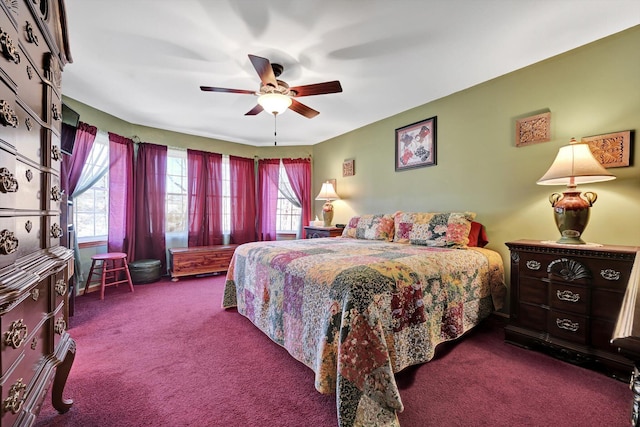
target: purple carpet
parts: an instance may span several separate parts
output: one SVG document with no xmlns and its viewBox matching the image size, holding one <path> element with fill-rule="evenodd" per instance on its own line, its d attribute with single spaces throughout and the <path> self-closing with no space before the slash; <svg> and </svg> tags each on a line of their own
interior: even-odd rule
<svg viewBox="0 0 640 427">
<path fill-rule="evenodd" d="M 56 414 L 48 395 L 35 426 L 125 427 L 130 426 L 308 426 L 321 427 L 337 425 L 334 396 L 323 396 L 315 390 L 313 372 L 271 341 L 246 319 L 233 310 L 225 311 L 220 308 L 225 276 L 185 279 L 175 283 L 168 280 L 137 286 L 132 294 L 125 287 L 108 288 L 103 302 L 93 293 L 76 298 L 75 316 L 70 319 L 70 333 L 77 343 L 76 358 L 63 396 L 76 402 L 67 414 Z M 398 416 L 403 427 L 444 426 L 625 426 L 630 424 L 631 392 L 627 384 L 536 352 L 505 344 L 502 326 L 498 321 L 488 321 L 454 344 L 442 347 L 433 361 L 404 371 L 397 376 L 405 411 Z"/>
</svg>

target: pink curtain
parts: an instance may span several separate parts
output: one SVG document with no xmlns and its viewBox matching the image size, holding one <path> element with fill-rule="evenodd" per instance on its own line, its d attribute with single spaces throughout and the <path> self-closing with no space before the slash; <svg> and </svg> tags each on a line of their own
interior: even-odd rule
<svg viewBox="0 0 640 427">
<path fill-rule="evenodd" d="M 135 208 L 134 187 L 134 144 L 132 140 L 109 132 L 109 155 L 110 159 L 109 174 L 109 198 L 108 243 L 107 248 L 108 252 L 123 252 L 127 254 L 129 260 L 133 260 L 134 252 L 134 212 Z"/>
<path fill-rule="evenodd" d="M 82 122 L 80 122 L 77 129 L 75 137 L 75 144 L 72 156 L 63 153 L 61 168 L 61 187 L 69 197 L 71 199 L 80 178 L 82 170 L 91 150 L 97 134 L 97 128 Z"/>
<path fill-rule="evenodd" d="M 230 172 L 231 221 L 231 243 L 239 244 L 257 241 L 256 230 L 255 163 L 253 159 L 229 156 Z"/>
<path fill-rule="evenodd" d="M 222 244 L 223 240 L 222 227 L 222 155 L 196 150 L 187 150 L 188 180 L 188 213 L 189 217 L 188 246 L 205 246 Z"/>
<path fill-rule="evenodd" d="M 156 259 L 161 261 L 161 271 L 165 271 L 166 263 L 165 216 L 166 186 L 167 160 L 167 147 L 149 143 L 139 143 L 136 165 L 135 198 L 136 203 L 135 222 L 135 259 Z"/>
<path fill-rule="evenodd" d="M 303 226 L 310 223 L 312 209 L 311 205 L 313 200 L 312 196 L 311 179 L 311 159 L 282 159 L 283 164 L 292 189 L 301 204 L 302 210 L 301 226 L 300 235 L 304 238 L 302 235 Z"/>
<path fill-rule="evenodd" d="M 258 240 L 265 241 L 276 240 L 276 222 L 279 176 L 279 159 L 263 159 L 258 161 L 258 196 L 259 200 L 258 207 Z"/>
</svg>

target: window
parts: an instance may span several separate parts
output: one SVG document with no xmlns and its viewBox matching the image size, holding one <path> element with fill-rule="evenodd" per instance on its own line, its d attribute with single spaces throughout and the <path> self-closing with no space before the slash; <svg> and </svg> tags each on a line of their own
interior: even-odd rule
<svg viewBox="0 0 640 427">
<path fill-rule="evenodd" d="M 280 162 L 280 169 L 279 188 L 276 215 L 276 231 L 279 233 L 290 233 L 297 234 L 300 229 L 300 224 L 302 212 L 299 201 L 291 188 L 286 171 L 282 162 Z"/>
<path fill-rule="evenodd" d="M 74 198 L 74 225 L 78 242 L 107 240 L 109 197 L 109 175 L 108 171 L 109 159 L 109 146 L 108 135 L 104 132 L 98 132 L 81 175 Z"/>
<path fill-rule="evenodd" d="M 166 233 L 186 233 L 188 228 L 187 215 L 187 151 L 183 150 L 168 148 L 167 155 L 166 199 L 165 218 Z"/>
</svg>

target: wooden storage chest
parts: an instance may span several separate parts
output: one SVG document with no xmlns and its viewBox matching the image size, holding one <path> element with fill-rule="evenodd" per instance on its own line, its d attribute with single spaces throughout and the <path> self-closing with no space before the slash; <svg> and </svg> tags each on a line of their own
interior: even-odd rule
<svg viewBox="0 0 640 427">
<path fill-rule="evenodd" d="M 238 245 L 232 244 L 228 245 L 220 245 L 196 247 L 184 248 L 173 248 L 169 249 L 170 257 L 170 273 L 173 281 L 178 281 L 180 276 L 188 276 L 211 273 L 227 272 L 231 259 L 235 250 Z"/>
</svg>

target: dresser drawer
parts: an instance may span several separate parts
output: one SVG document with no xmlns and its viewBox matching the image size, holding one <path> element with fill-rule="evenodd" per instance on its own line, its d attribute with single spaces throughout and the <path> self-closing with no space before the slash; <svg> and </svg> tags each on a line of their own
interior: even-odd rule
<svg viewBox="0 0 640 427">
<path fill-rule="evenodd" d="M 518 313 L 516 322 L 519 326 L 539 331 L 545 331 L 546 328 L 548 315 L 549 311 L 543 307 L 534 305 L 524 304 L 518 304 Z"/>
<path fill-rule="evenodd" d="M 542 280 L 528 277 L 521 277 L 519 281 L 519 302 L 526 302 L 534 304 L 547 304 L 548 284 Z"/>
<path fill-rule="evenodd" d="M 587 317 L 571 313 L 563 312 L 555 310 L 551 310 L 549 314 L 547 328 L 550 335 L 580 344 L 587 344 L 588 328 Z"/>
<path fill-rule="evenodd" d="M 19 67 L 21 75 L 17 76 L 23 80 L 18 88 L 17 93 L 19 100 L 26 105 L 26 109 L 30 110 L 34 115 L 44 122 L 46 122 L 46 90 L 48 86 L 43 78 L 42 64 L 35 63 L 31 62 L 31 58 L 25 57 L 23 66 Z"/>
<path fill-rule="evenodd" d="M 633 261 L 613 260 L 605 260 L 594 260 L 591 266 L 593 273 L 593 286 L 596 287 L 617 289 L 623 292 L 626 289 L 629 279 Z"/>
<path fill-rule="evenodd" d="M 40 170 L 17 159 L 16 162 L 15 175 L 18 185 L 14 208 L 25 210 L 42 210 L 41 194 L 42 184 L 42 174 Z"/>
<path fill-rule="evenodd" d="M 579 314 L 588 314 L 589 302 L 590 297 L 588 288 L 562 283 L 554 282 L 552 281 L 549 285 L 549 305 L 553 308 Z"/>
<path fill-rule="evenodd" d="M 51 210 L 59 212 L 61 208 L 62 192 L 60 178 L 56 175 L 51 174 L 47 173 L 42 177 L 46 180 L 45 185 L 47 189 L 47 193 L 50 196 L 44 202 L 44 209 Z"/>
<path fill-rule="evenodd" d="M 68 286 L 69 280 L 67 267 L 52 275 L 50 279 L 52 280 L 53 290 L 52 306 L 50 307 L 50 311 L 54 312 L 66 301 L 66 297 L 68 292 Z"/>
<path fill-rule="evenodd" d="M 612 321 L 616 321 L 621 307 L 624 296 L 624 293 L 607 289 L 597 288 L 592 290 L 592 295 L 591 312 L 592 316 L 602 319 L 606 319 Z"/>
<path fill-rule="evenodd" d="M 17 102 L 16 108 L 16 112 L 18 119 L 18 124 L 15 130 L 15 139 L 12 143 L 16 146 L 17 153 L 37 164 L 41 164 L 42 158 L 42 127 L 38 119 L 35 118 Z"/>
<path fill-rule="evenodd" d="M 11 371 L 7 379 L 1 387 L 1 396 L 2 402 L 9 401 L 15 398 L 18 403 L 22 400 L 27 399 L 27 393 L 33 386 L 34 373 L 38 372 L 43 361 L 43 352 L 47 342 L 47 332 L 45 328 L 39 328 L 30 338 L 20 353 L 23 354 L 23 358 L 15 365 L 11 367 Z M 18 405 L 13 407 L 3 410 L 0 420 L 0 425 L 5 426 L 13 426 L 19 414 Z"/>
<path fill-rule="evenodd" d="M 60 239 L 65 231 L 60 221 L 60 215 L 54 215 L 45 217 L 45 223 L 44 230 L 46 234 L 45 238 L 47 247 L 52 247 L 60 245 Z"/>
<path fill-rule="evenodd" d="M 6 72 L 15 85 L 20 81 L 20 74 L 24 68 L 21 64 L 25 55 L 19 47 L 19 41 L 15 22 L 0 9 L 0 35 L 5 41 L 6 49 L 4 48 L 0 49 L 0 66 L 4 72 Z"/>
<path fill-rule="evenodd" d="M 17 112 L 17 105 L 15 93 L 0 81 L 0 131 L 1 129 L 0 138 L 5 142 L 15 148 L 16 130 L 19 124 Z"/>
<path fill-rule="evenodd" d="M 45 279 L 32 289 L 28 295 L 12 310 L 1 318 L 2 334 L 2 340 L 0 347 L 2 354 L 2 373 L 6 372 L 23 352 L 32 347 L 42 351 L 46 345 L 47 337 L 41 331 L 44 320 L 47 315 L 49 306 L 48 297 L 48 279 Z M 26 357 L 30 353 L 24 353 Z"/>
<path fill-rule="evenodd" d="M 0 148 L 0 209 L 14 209 L 19 188 L 19 184 L 16 175 L 16 159 L 14 155 Z"/>
<path fill-rule="evenodd" d="M 23 44 L 30 54 L 36 64 L 39 65 L 41 70 L 44 70 L 44 60 L 50 51 L 45 37 L 44 37 L 36 20 L 29 12 L 26 7 L 23 6 L 18 19 L 18 26 L 19 36 Z"/>
<path fill-rule="evenodd" d="M 545 278 L 548 276 L 547 269 L 548 265 L 552 260 L 554 258 L 548 255 L 524 252 L 519 252 L 519 258 L 518 269 L 520 277 L 532 277 Z"/>
<path fill-rule="evenodd" d="M 16 257 L 20 258 L 41 249 L 42 245 L 41 231 L 42 227 L 42 218 L 39 216 L 20 216 L 14 218 L 14 224 L 12 231 L 15 237 L 18 241 L 18 246 L 16 252 Z"/>
</svg>

